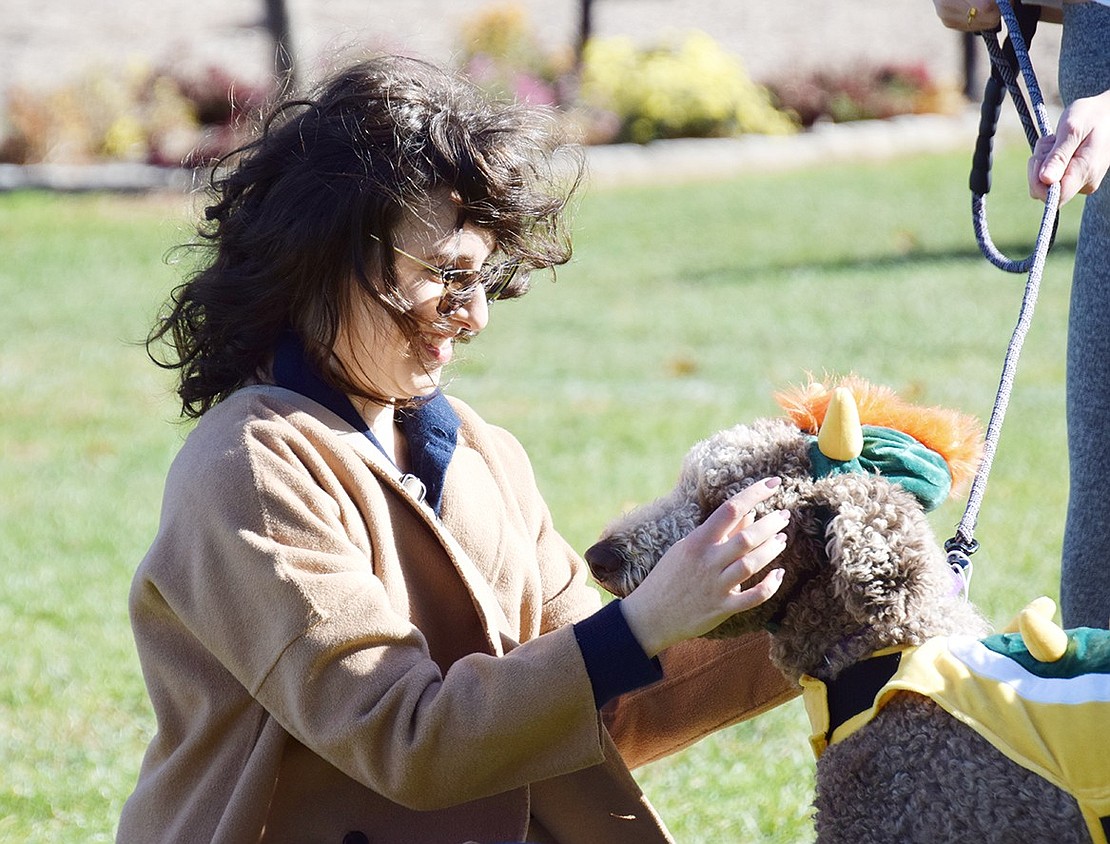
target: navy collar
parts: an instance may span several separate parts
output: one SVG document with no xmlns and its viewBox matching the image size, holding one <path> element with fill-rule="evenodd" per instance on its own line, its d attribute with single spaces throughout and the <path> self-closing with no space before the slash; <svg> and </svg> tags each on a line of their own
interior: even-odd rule
<svg viewBox="0 0 1110 844">
<path fill-rule="evenodd" d="M 412 472 L 425 486 L 427 503 L 439 515 L 446 472 L 456 446 L 460 420 L 443 393 L 438 390 L 429 397 L 411 405 L 397 408 L 396 418 L 408 442 Z M 364 435 L 392 462 L 392 458 L 384 449 L 347 396 L 326 382 L 315 370 L 307 356 L 300 338 L 291 330 L 285 330 L 281 336 L 274 353 L 273 374 L 275 384 L 303 395 L 330 410 Z"/>
</svg>

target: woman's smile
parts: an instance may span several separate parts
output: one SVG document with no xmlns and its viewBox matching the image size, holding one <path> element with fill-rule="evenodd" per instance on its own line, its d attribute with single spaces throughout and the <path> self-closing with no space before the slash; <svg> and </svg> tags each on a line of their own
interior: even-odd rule
<svg viewBox="0 0 1110 844">
<path fill-rule="evenodd" d="M 436 366 L 443 367 L 449 364 L 453 357 L 454 344 L 458 336 L 457 331 L 449 334 L 437 332 L 428 332 L 423 335 L 426 350 L 430 359 Z"/>
</svg>

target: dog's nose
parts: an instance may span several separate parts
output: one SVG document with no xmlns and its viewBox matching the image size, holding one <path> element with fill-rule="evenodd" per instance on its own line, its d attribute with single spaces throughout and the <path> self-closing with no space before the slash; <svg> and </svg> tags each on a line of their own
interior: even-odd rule
<svg viewBox="0 0 1110 844">
<path fill-rule="evenodd" d="M 615 546 L 605 541 L 599 541 L 586 550 L 584 556 L 595 578 L 602 582 L 620 572 L 624 564 L 623 558 Z"/>
</svg>

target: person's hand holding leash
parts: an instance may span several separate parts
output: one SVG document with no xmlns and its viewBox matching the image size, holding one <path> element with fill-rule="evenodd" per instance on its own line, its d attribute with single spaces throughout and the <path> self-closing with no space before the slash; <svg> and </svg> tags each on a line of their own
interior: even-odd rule
<svg viewBox="0 0 1110 844">
<path fill-rule="evenodd" d="M 1078 194 L 1089 194 L 1098 189 L 1110 166 L 1110 90 L 1099 95 L 1075 100 L 1062 114 L 1055 134 L 1042 137 L 1038 140 L 1028 165 L 1028 178 L 1031 196 L 1042 201 L 1046 199 L 1048 185 L 1058 182 L 1061 187 L 1060 204 L 1064 203 Z"/>
<path fill-rule="evenodd" d="M 1001 19 L 1000 12 L 994 0 L 933 0 L 936 12 L 940 20 L 946 27 L 967 32 L 976 32 L 994 28 L 1000 25 Z"/>
<path fill-rule="evenodd" d="M 1065 203 L 1078 193 L 1089 194 L 1097 190 L 1110 166 L 1110 91 L 1099 95 L 1075 100 L 1062 114 L 1055 134 L 1042 137 L 1037 143 L 1028 164 L 1028 178 L 1030 193 L 1034 198 L 1044 201 L 1047 196 L 1047 186 L 1058 182 L 1061 187 L 1060 204 Z M 933 0 L 937 16 L 946 27 L 965 32 L 977 32 L 998 27 L 1001 22 L 1001 15 L 995 0 Z"/>
</svg>

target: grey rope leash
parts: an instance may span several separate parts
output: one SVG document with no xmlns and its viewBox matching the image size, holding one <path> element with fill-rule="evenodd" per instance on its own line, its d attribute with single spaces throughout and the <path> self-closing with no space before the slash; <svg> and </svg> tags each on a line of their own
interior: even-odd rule
<svg viewBox="0 0 1110 844">
<path fill-rule="evenodd" d="M 973 222 L 980 249 L 992 264 L 1008 272 L 1029 273 L 1018 319 L 1007 349 L 999 386 L 985 437 L 983 454 L 969 494 L 965 511 L 954 536 L 945 543 L 949 564 L 959 577 L 966 596 L 972 572 L 970 557 L 978 548 L 974 532 L 1012 389 L 1019 355 L 1031 322 L 1047 255 L 1054 237 L 1058 217 L 1060 189 L 1058 184 L 1049 186 L 1043 216 L 1033 252 L 1023 261 L 1012 261 L 996 249 L 990 239 L 986 223 L 985 196 L 989 189 L 990 149 L 1001 103 L 1002 85 L 1009 91 L 1021 118 L 1031 147 L 1035 147 L 1038 138 L 1051 133 L 1047 112 L 1029 57 L 1023 28 L 1009 0 L 996 0 L 1007 29 L 1007 43 L 1012 45 L 1013 61 L 999 47 L 996 32 L 983 33 L 993 68 L 984 98 L 980 132 L 971 179 L 973 195 Z M 1012 68 L 1015 62 L 1020 69 L 1036 121 L 1031 117 Z M 1035 16 L 1027 27 L 1030 37 L 1035 27 Z"/>
</svg>

